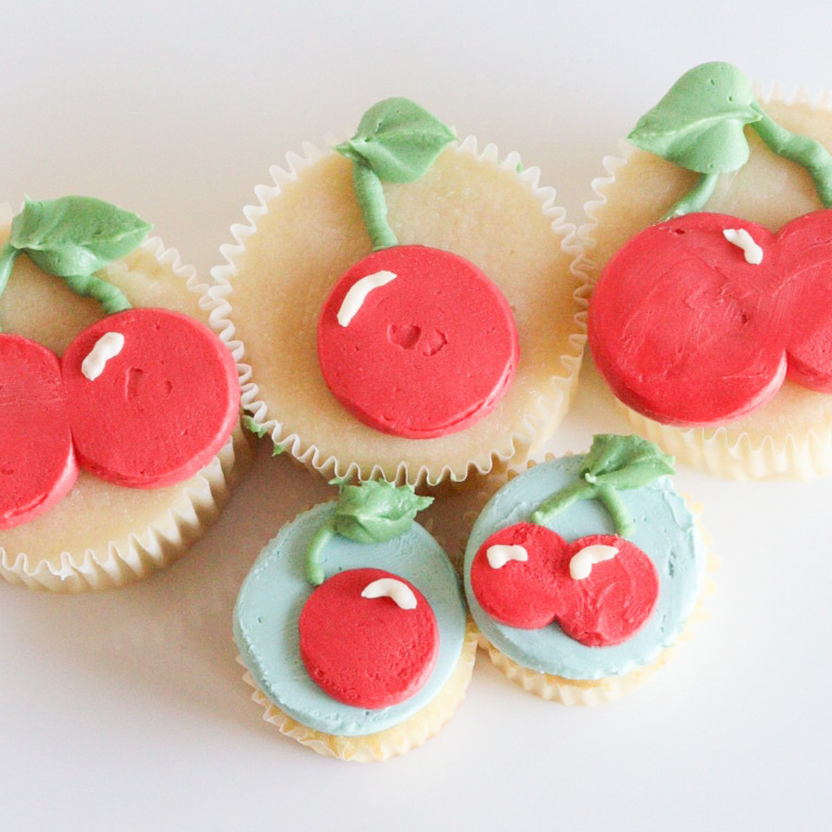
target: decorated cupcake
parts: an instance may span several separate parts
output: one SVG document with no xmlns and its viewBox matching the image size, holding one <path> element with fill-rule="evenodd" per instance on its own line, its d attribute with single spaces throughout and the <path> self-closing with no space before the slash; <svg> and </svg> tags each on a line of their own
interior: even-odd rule
<svg viewBox="0 0 832 832">
<path fill-rule="evenodd" d="M 552 434 L 569 405 L 577 377 L 584 338 L 585 278 L 571 266 L 579 254 L 551 190 L 538 187 L 537 169 L 522 170 L 515 152 L 502 159 L 492 144 L 481 151 L 473 137 L 457 143 L 452 132 L 420 107 L 404 99 L 389 99 L 369 109 L 353 138 L 324 153 L 307 144 L 302 157 L 289 156 L 289 170 L 272 169 L 273 184 L 256 188 L 258 204 L 245 209 L 247 224 L 232 228 L 236 243 L 222 248 L 227 264 L 215 269 L 213 323 L 229 343 L 240 365 L 244 405 L 279 445 L 325 476 L 435 484 L 445 479 L 464 480 L 472 471 L 487 472 L 524 458 Z"/>
<path fill-rule="evenodd" d="M 555 459 L 533 466 L 503 487 L 486 506 L 474 526 L 465 556 L 465 586 L 469 607 L 493 662 L 522 687 L 544 698 L 570 704 L 595 704 L 612 701 L 637 686 L 665 661 L 694 614 L 706 578 L 707 554 L 695 517 L 669 481 L 673 462 L 651 442 L 635 437 L 596 435 L 589 454 Z"/>
<path fill-rule="evenodd" d="M 293 519 L 263 550 L 241 588 L 234 614 L 234 635 L 248 683 L 255 688 L 254 699 L 265 708 L 264 718 L 285 734 L 327 756 L 363 762 L 384 760 L 422 744 L 450 719 L 463 697 L 475 664 L 476 634 L 466 623 L 466 612 L 455 570 L 438 544 L 413 518 L 432 498 L 417 497 L 409 486 L 396 487 L 382 481 L 342 487 L 338 502 L 319 505 Z"/>
<path fill-rule="evenodd" d="M 232 483 L 249 454 L 238 425 L 239 390 L 234 362 L 225 346 L 199 318 L 207 319 L 199 304 L 207 288 L 158 239 L 145 241 L 150 226 L 137 216 L 92 198 L 71 197 L 45 202 L 29 202 L 0 235 L 0 357 L 0 439 L 4 457 L 0 473 L 0 575 L 13 582 L 58 591 L 78 591 L 122 585 L 170 562 L 217 517 Z"/>
<path fill-rule="evenodd" d="M 743 73 L 726 63 L 710 63 L 687 72 L 631 132 L 625 160 L 606 160 L 610 177 L 594 183 L 600 200 L 587 206 L 593 224 L 583 230 L 597 277 L 589 318 L 589 339 L 595 363 L 637 429 L 681 460 L 721 475 L 740 478 L 809 477 L 832 471 L 832 297 L 829 280 L 832 219 L 832 115 L 827 98 L 813 103 L 802 93 L 786 101 L 778 90 L 761 103 Z"/>
</svg>

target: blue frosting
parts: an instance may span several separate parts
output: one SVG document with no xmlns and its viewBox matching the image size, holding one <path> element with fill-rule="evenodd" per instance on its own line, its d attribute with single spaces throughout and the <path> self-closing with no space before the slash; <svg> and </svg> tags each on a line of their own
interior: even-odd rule
<svg viewBox="0 0 832 832">
<path fill-rule="evenodd" d="M 290 522 L 263 550 L 243 583 L 234 612 L 234 635 L 240 655 L 259 688 L 278 707 L 305 726 L 338 736 L 360 736 L 384 730 L 404 721 L 429 703 L 448 681 L 461 655 L 467 618 L 457 576 L 445 552 L 427 531 L 415 522 L 406 534 L 386 543 L 360 544 L 336 535 L 324 549 L 321 561 L 326 576 L 350 569 L 374 567 L 388 571 L 411 582 L 429 601 L 439 626 L 440 642 L 436 665 L 426 684 L 409 700 L 387 708 L 372 710 L 341 704 L 324 693 L 309 676 L 300 658 L 298 624 L 301 610 L 313 589 L 305 580 L 305 554 L 315 532 L 334 513 L 336 502 L 319 505 Z"/>
<path fill-rule="evenodd" d="M 490 642 L 502 652 L 527 668 L 575 680 L 591 680 L 624 674 L 635 668 L 653 663 L 664 648 L 674 643 L 694 609 L 702 587 L 706 565 L 706 550 L 693 516 L 666 476 L 644 487 L 618 492 L 636 524 L 635 532 L 627 538 L 649 556 L 657 570 L 661 582 L 656 608 L 641 630 L 622 644 L 605 647 L 588 647 L 566 636 L 556 624 L 537 630 L 525 630 L 501 624 L 491 619 L 475 599 L 470 582 L 471 562 L 484 541 L 501 528 L 529 520 L 532 511 L 546 499 L 578 478 L 584 456 L 571 456 L 537 465 L 510 482 L 491 499 L 478 518 L 468 542 L 465 560 L 465 589 L 470 609 L 479 628 Z M 615 534 L 612 518 L 602 504 L 595 500 L 584 500 L 573 504 L 546 525 L 570 542 L 590 534 Z"/>
</svg>

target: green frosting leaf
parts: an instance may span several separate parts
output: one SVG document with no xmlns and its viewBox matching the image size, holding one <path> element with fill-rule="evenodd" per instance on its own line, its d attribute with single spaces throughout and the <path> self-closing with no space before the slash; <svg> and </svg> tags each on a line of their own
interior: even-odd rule
<svg viewBox="0 0 832 832">
<path fill-rule="evenodd" d="M 356 136 L 334 149 L 355 162 L 366 165 L 383 181 L 394 183 L 410 183 L 418 180 L 426 173 L 444 147 L 455 138 L 452 131 L 420 106 L 405 98 L 391 98 L 378 103 L 369 109 L 361 119 Z"/>
<path fill-rule="evenodd" d="M 544 524 L 574 502 L 587 499 L 598 499 L 605 505 L 612 517 L 618 534 L 624 538 L 633 532 L 634 524 L 618 493 L 619 490 L 636 488 L 644 486 L 661 476 L 675 473 L 673 458 L 665 454 L 653 443 L 635 436 L 622 436 L 606 434 L 594 436 L 590 451 L 585 457 L 579 472 L 581 479 L 558 492 L 541 504 L 531 517 L 533 523 Z"/>
<path fill-rule="evenodd" d="M 384 481 L 370 481 L 357 486 L 347 485 L 342 486 L 334 521 L 335 531 L 353 541 L 363 543 L 383 542 L 399 536 L 409 529 L 417 513 L 431 504 L 434 498 L 417 496 L 410 486 L 397 487 Z"/>
<path fill-rule="evenodd" d="M 663 475 L 675 474 L 673 457 L 666 455 L 653 442 L 634 436 L 624 436 L 605 434 L 595 436 L 589 453 L 585 457 L 581 472 L 587 482 L 623 489 L 640 487 Z"/>
<path fill-rule="evenodd" d="M 254 433 L 258 438 L 262 438 L 268 434 L 268 428 L 257 423 L 251 415 L 244 415 L 242 419 L 243 426 L 252 433 Z"/>
<path fill-rule="evenodd" d="M 634 145 L 698 173 L 711 174 L 735 171 L 745 164 L 750 154 L 743 127 L 762 118 L 749 81 L 739 69 L 727 63 L 715 62 L 698 66 L 683 75 L 656 106 L 642 117 L 628 138 Z"/>
<path fill-rule="evenodd" d="M 60 277 L 90 276 L 112 260 L 125 256 L 133 250 L 144 240 L 152 226 L 134 214 L 102 201 L 88 197 L 69 196 L 50 201 L 26 201 L 23 211 L 13 219 L 9 242 L 16 250 L 23 251 L 44 271 Z"/>
</svg>

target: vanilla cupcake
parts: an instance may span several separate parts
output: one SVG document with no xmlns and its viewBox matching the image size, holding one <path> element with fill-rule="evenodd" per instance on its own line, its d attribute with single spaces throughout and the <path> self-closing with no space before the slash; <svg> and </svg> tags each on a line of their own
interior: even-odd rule
<svg viewBox="0 0 832 832">
<path fill-rule="evenodd" d="M 552 434 L 568 408 L 577 378 L 585 333 L 585 280 L 574 263 L 580 254 L 551 189 L 539 187 L 537 169 L 522 170 L 516 152 L 502 158 L 492 144 L 481 150 L 473 137 L 457 143 L 450 131 L 422 109 L 403 99 L 389 99 L 366 113 L 354 138 L 326 152 L 305 144 L 303 156 L 289 155 L 287 169 L 271 168 L 273 183 L 256 188 L 258 203 L 245 209 L 246 223 L 232 228 L 236 243 L 221 248 L 227 263 L 215 269 L 213 323 L 234 352 L 240 368 L 244 405 L 279 445 L 322 475 L 434 485 L 445 479 L 462 480 L 474 471 L 484 473 L 524 459 Z"/>
<path fill-rule="evenodd" d="M 413 518 L 431 499 L 417 496 L 407 486 L 397 488 L 383 481 L 342 487 L 339 502 L 319 505 L 295 518 L 266 546 L 243 583 L 234 612 L 234 636 L 247 681 L 254 689 L 253 699 L 264 708 L 264 717 L 284 734 L 326 756 L 361 762 L 382 761 L 418 746 L 439 731 L 460 704 L 472 675 L 476 650 L 476 632 L 466 621 L 466 610 L 455 571 L 440 545 Z"/>
<path fill-rule="evenodd" d="M 465 588 L 470 610 L 491 659 L 508 677 L 536 696 L 569 704 L 593 705 L 613 701 L 638 686 L 666 661 L 694 615 L 705 583 L 708 560 L 702 534 L 691 511 L 669 482 L 673 462 L 653 444 L 637 437 L 596 436 L 589 454 L 547 460 L 510 480 L 487 504 L 473 527 L 465 556 Z"/>
<path fill-rule="evenodd" d="M 779 89 L 760 101 L 743 75 L 731 65 L 718 63 L 699 66 L 682 77 L 659 104 L 638 122 L 623 158 L 604 160 L 609 176 L 593 183 L 599 199 L 586 205 L 591 222 L 581 230 L 596 282 L 590 314 L 590 344 L 596 365 L 626 409 L 633 427 L 684 462 L 723 476 L 738 478 L 807 478 L 832 471 L 832 320 L 825 251 L 832 240 L 832 213 L 821 209 L 832 204 L 832 114 L 828 95 L 812 101 L 802 92 L 787 101 Z"/>
<path fill-rule="evenodd" d="M 10 227 L 11 211 L 5 206 L 0 224 L 0 278 L 0 346 L 4 391 L 0 437 L 4 452 L 0 509 L 0 574 L 11 582 L 65 593 L 125 585 L 173 561 L 215 520 L 252 453 L 238 426 L 239 391 L 232 358 L 206 325 L 205 284 L 156 238 L 142 242 L 150 226 L 131 214 L 90 198 L 71 197 L 49 202 L 28 202 Z M 210 402 L 195 389 L 211 388 Z"/>
</svg>

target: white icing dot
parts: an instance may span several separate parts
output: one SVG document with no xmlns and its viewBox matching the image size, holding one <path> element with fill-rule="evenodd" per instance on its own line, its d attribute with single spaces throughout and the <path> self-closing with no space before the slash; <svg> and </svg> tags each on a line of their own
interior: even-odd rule
<svg viewBox="0 0 832 832">
<path fill-rule="evenodd" d="M 497 569 L 501 568 L 510 561 L 517 561 L 524 562 L 528 561 L 528 551 L 522 546 L 517 544 L 513 545 L 502 545 L 498 544 L 488 548 L 486 554 L 489 564 L 493 569 Z"/>
<path fill-rule="evenodd" d="M 593 565 L 613 558 L 620 551 L 617 547 L 608 545 L 598 544 L 594 544 L 583 548 L 576 553 L 571 559 L 569 564 L 570 576 L 575 580 L 581 580 L 587 578 L 591 573 Z"/>
<path fill-rule="evenodd" d="M 742 249 L 746 262 L 753 265 L 759 265 L 763 259 L 763 250 L 753 239 L 747 230 L 743 229 L 723 229 L 724 236 L 728 242 Z"/>
<path fill-rule="evenodd" d="M 384 597 L 389 597 L 402 609 L 408 610 L 417 608 L 417 599 L 412 590 L 403 582 L 397 579 L 389 578 L 383 578 L 372 582 L 365 587 L 361 594 L 363 598 L 373 599 Z"/>
<path fill-rule="evenodd" d="M 386 270 L 382 270 L 359 279 L 348 291 L 337 314 L 338 323 L 343 327 L 347 326 L 360 309 L 366 298 L 372 290 L 385 285 L 397 277 L 395 273 Z"/>
<path fill-rule="evenodd" d="M 98 378 L 104 370 L 107 361 L 116 356 L 122 351 L 125 341 L 124 335 L 118 332 L 107 332 L 98 339 L 93 348 L 83 361 L 81 367 L 82 374 L 88 379 L 92 381 Z"/>
</svg>

